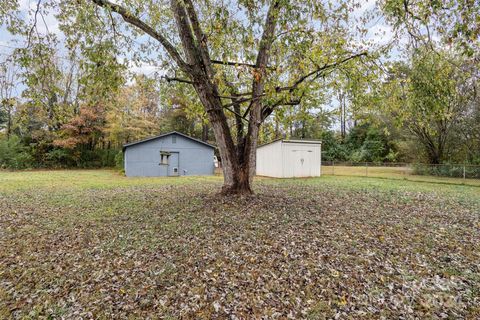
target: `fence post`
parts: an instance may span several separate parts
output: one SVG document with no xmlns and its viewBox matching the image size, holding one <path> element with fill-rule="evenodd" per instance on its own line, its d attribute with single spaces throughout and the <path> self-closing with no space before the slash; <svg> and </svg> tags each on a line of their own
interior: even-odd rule
<svg viewBox="0 0 480 320">
<path fill-rule="evenodd" d="M 464 162 L 463 169 L 463 178 L 465 181 L 466 177 L 466 166 Z"/>
<path fill-rule="evenodd" d="M 335 175 L 334 168 L 334 161 L 332 161 L 332 175 Z"/>
<path fill-rule="evenodd" d="M 365 163 L 366 171 L 366 175 L 368 178 L 368 162 Z"/>
</svg>

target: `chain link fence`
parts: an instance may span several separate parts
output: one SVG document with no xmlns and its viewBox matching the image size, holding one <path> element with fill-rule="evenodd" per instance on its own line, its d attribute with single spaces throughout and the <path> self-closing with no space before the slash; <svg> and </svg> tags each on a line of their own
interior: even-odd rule
<svg viewBox="0 0 480 320">
<path fill-rule="evenodd" d="M 480 185 L 480 165 L 460 164 L 441 164 L 437 165 L 427 164 L 395 163 L 352 162 L 322 161 L 322 175 L 329 175 L 362 176 L 372 177 L 426 181 L 439 180 L 447 182 Z"/>
</svg>

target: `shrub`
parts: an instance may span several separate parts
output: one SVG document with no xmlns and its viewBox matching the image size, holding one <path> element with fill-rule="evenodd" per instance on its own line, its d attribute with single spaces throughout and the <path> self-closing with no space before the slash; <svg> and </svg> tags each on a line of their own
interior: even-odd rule
<svg viewBox="0 0 480 320">
<path fill-rule="evenodd" d="M 23 169 L 30 168 L 32 165 L 33 158 L 29 152 L 29 148 L 23 145 L 20 138 L 16 136 L 11 136 L 10 139 L 4 139 L 0 140 L 0 167 L 10 169 Z"/>
<path fill-rule="evenodd" d="M 118 151 L 117 149 L 104 149 L 100 150 L 97 150 L 100 162 L 100 166 L 103 167 L 115 167 L 117 163 L 117 159 Z"/>
<path fill-rule="evenodd" d="M 367 157 L 367 153 L 365 149 L 362 148 L 358 150 L 352 152 L 349 158 L 350 161 L 355 162 L 365 162 Z"/>
<path fill-rule="evenodd" d="M 49 151 L 46 155 L 46 163 L 47 167 L 57 167 L 62 168 L 71 167 L 73 166 L 75 162 L 72 158 L 72 155 L 70 150 L 66 149 L 54 149 Z"/>
<path fill-rule="evenodd" d="M 398 160 L 399 152 L 395 152 L 394 150 L 389 150 L 389 152 L 385 157 L 385 161 L 390 162 L 396 162 Z"/>
<path fill-rule="evenodd" d="M 82 150 L 76 150 L 77 157 L 76 158 L 76 167 L 83 168 L 90 168 L 111 167 L 115 167 L 115 158 L 118 151 L 115 149 L 105 149 L 89 150 L 86 149 Z"/>
<path fill-rule="evenodd" d="M 124 156 L 123 151 L 119 151 L 115 156 L 115 164 L 116 168 L 121 169 L 125 168 L 124 167 Z"/>
</svg>

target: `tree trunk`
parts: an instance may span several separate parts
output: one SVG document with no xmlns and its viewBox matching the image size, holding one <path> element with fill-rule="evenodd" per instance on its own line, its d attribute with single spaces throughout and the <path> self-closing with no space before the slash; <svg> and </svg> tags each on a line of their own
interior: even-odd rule
<svg viewBox="0 0 480 320">
<path fill-rule="evenodd" d="M 8 104 L 7 111 L 8 109 L 7 128 L 7 140 L 11 139 L 10 138 L 12 127 L 12 105 L 10 104 Z"/>
<path fill-rule="evenodd" d="M 214 130 L 215 136 L 219 149 L 222 160 L 222 167 L 224 178 L 224 184 L 222 188 L 222 194 L 252 194 L 251 183 L 255 174 L 256 146 L 257 137 L 255 136 L 254 148 L 252 145 L 252 141 L 248 142 L 247 141 L 239 145 L 235 146 L 232 144 L 226 143 L 225 131 L 220 130 L 219 126 L 214 126 Z M 247 148 L 247 143 L 250 143 L 251 148 Z"/>
<path fill-rule="evenodd" d="M 440 164 L 440 159 L 438 155 L 435 151 L 433 151 L 429 153 L 429 163 L 435 165 Z"/>
<path fill-rule="evenodd" d="M 208 140 L 208 134 L 209 128 L 207 123 L 205 122 L 203 122 L 202 125 L 202 141 L 207 142 Z"/>
<path fill-rule="evenodd" d="M 442 151 L 434 144 L 433 144 L 431 140 L 421 141 L 425 148 L 426 154 L 427 152 L 428 162 L 431 164 L 440 164 L 443 157 Z"/>
<path fill-rule="evenodd" d="M 343 142 L 344 141 L 346 137 L 346 113 L 347 115 L 346 108 L 346 99 L 345 94 L 341 89 L 338 93 L 337 98 L 339 102 L 339 115 L 341 129 L 340 127 L 341 138 Z"/>
<path fill-rule="evenodd" d="M 253 176 L 249 159 L 255 160 L 255 155 L 251 156 L 252 150 L 246 151 L 246 145 L 243 152 L 237 152 L 237 148 L 234 143 L 222 105 L 215 87 L 211 85 L 200 78 L 196 79 L 194 87 L 202 103 L 205 107 L 212 127 L 219 151 L 222 162 L 222 168 L 224 176 L 224 183 L 222 190 L 222 194 L 251 194 L 252 190 L 250 186 L 251 180 Z M 255 147 L 256 145 L 256 135 L 255 137 Z"/>
<path fill-rule="evenodd" d="M 237 170 L 232 171 L 228 171 L 232 175 L 228 176 L 224 176 L 224 180 L 225 182 L 222 188 L 222 194 L 252 194 L 253 192 L 251 188 L 251 183 L 252 167 L 248 166 L 241 165 Z M 230 183 L 226 184 L 228 180 Z M 224 172 L 225 175 L 225 169 Z"/>
</svg>

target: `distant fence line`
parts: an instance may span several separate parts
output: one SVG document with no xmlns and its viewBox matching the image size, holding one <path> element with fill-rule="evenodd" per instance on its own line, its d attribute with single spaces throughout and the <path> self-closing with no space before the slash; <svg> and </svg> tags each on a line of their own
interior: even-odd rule
<svg viewBox="0 0 480 320">
<path fill-rule="evenodd" d="M 410 175 L 443 177 L 467 179 L 480 179 L 480 165 L 462 164 L 432 164 L 410 163 L 388 163 L 366 162 L 325 161 L 322 161 L 322 174 L 333 175 L 357 175 L 377 177 L 387 177 L 392 176 L 394 177 Z"/>
</svg>

